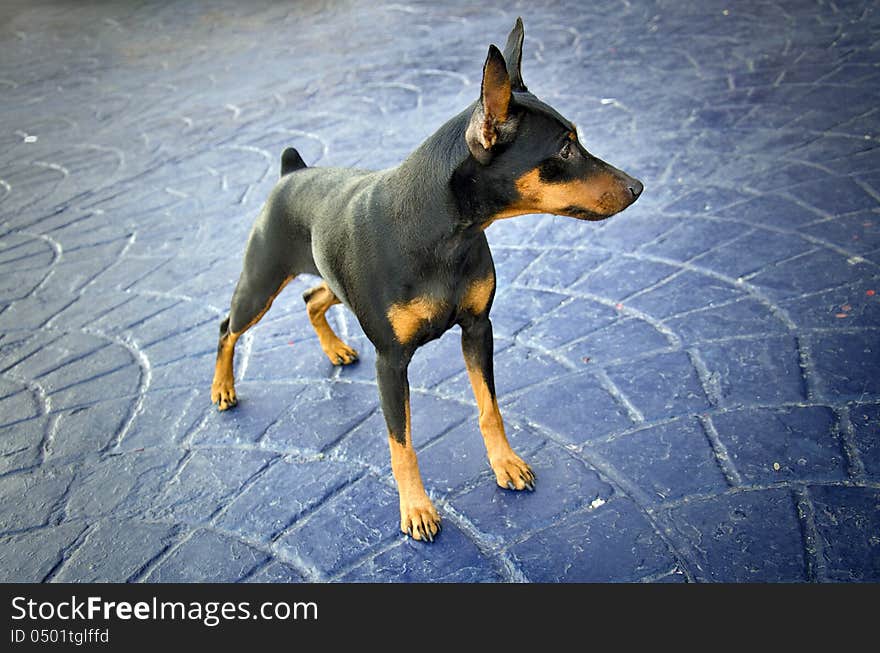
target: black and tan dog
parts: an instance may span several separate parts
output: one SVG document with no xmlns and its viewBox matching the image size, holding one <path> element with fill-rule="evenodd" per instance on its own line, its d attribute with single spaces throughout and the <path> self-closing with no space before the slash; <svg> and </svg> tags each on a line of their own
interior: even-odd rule
<svg viewBox="0 0 880 653">
<path fill-rule="evenodd" d="M 498 485 L 513 490 L 534 489 L 535 475 L 509 445 L 496 398 L 493 374 L 493 336 L 489 314 L 495 291 L 494 267 L 484 230 L 496 220 L 525 214 L 548 213 L 588 220 L 605 219 L 631 205 L 642 191 L 642 183 L 588 153 L 579 142 L 574 125 L 527 90 L 520 73 L 523 26 L 518 18 L 503 54 L 492 44 L 484 65 L 480 99 L 442 126 L 398 167 L 381 171 L 307 167 L 295 150 L 288 148 L 282 155 L 281 179 L 271 193 L 250 234 L 228 317 L 222 323 L 211 396 L 222 411 L 237 405 L 232 363 L 235 345 L 244 332 L 258 322 L 287 283 L 300 273 L 319 275 L 324 281 L 304 294 L 308 314 L 324 351 L 334 365 L 352 364 L 358 354 L 335 335 L 324 315 L 329 307 L 340 302 L 352 310 L 377 352 L 377 378 L 382 409 L 387 423 L 393 473 L 399 490 L 401 529 L 417 540 L 432 541 L 440 527 L 440 518 L 425 491 L 418 468 L 411 431 L 407 367 L 416 348 L 459 324 L 463 356 L 479 409 L 479 425 Z"/>
</svg>

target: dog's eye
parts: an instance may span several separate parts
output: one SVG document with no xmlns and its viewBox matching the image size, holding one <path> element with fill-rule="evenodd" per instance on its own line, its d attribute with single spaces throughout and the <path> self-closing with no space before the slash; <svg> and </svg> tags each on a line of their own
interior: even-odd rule
<svg viewBox="0 0 880 653">
<path fill-rule="evenodd" d="M 572 152 L 571 147 L 571 142 L 567 141 L 562 147 L 559 153 L 559 156 L 564 159 L 570 158 Z"/>
</svg>

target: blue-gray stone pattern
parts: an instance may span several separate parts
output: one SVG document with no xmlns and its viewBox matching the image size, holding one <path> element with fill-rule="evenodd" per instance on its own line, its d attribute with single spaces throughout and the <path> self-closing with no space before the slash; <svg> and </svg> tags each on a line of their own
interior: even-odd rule
<svg viewBox="0 0 880 653">
<path fill-rule="evenodd" d="M 663 0 L 531 3 L 483 2 L 254 2 L 34 3 L 12 0 L 0 12 L 0 581 L 358 581 L 880 581 L 880 11 L 874 2 Z M 296 146 L 308 164 L 383 168 L 395 165 L 444 121 L 476 98 L 488 44 L 502 44 L 518 13 L 525 21 L 524 78 L 530 88 L 576 124 L 587 149 L 645 181 L 646 192 L 627 212 L 599 224 L 541 215 L 502 221 L 487 231 L 499 275 L 494 317 L 498 395 L 512 442 L 538 473 L 536 493 L 511 493 L 493 484 L 455 331 L 418 351 L 410 369 L 414 434 L 426 487 L 443 515 L 444 531 L 432 546 L 402 536 L 370 345 L 346 308 L 330 309 L 331 324 L 363 355 L 359 365 L 333 368 L 318 347 L 299 296 L 315 280 L 297 279 L 237 348 L 238 409 L 220 414 L 209 400 L 218 324 L 226 312 L 250 227 L 278 174 L 282 148 Z"/>
</svg>

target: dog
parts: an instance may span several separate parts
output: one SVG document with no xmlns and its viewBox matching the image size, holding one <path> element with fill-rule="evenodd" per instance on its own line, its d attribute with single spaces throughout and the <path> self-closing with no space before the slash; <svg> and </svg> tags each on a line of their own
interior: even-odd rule
<svg viewBox="0 0 880 653">
<path fill-rule="evenodd" d="M 423 486 L 413 445 L 407 367 L 416 349 L 458 324 L 464 361 L 479 411 L 479 426 L 498 486 L 512 490 L 535 490 L 535 474 L 509 445 L 496 396 L 493 372 L 493 334 L 489 317 L 497 280 L 485 231 L 494 221 L 527 214 L 556 214 L 584 220 L 603 220 L 630 206 L 643 191 L 643 183 L 588 153 L 579 141 L 575 125 L 527 90 L 521 75 L 523 24 L 518 17 L 502 52 L 491 44 L 483 67 L 480 95 L 475 102 L 443 125 L 397 167 L 380 171 L 308 167 L 294 148 L 286 148 L 281 157 L 281 178 L 271 192 L 248 237 L 241 274 L 233 294 L 229 314 L 222 322 L 210 399 L 223 411 L 237 405 L 233 369 L 234 348 L 240 336 L 261 319 L 288 282 L 299 274 L 318 275 L 323 282 L 303 294 L 307 312 L 324 352 L 335 366 L 356 362 L 359 354 L 336 335 L 324 317 L 328 308 L 341 302 L 353 312 L 377 353 L 376 370 L 381 407 L 387 424 L 392 470 L 399 496 L 401 530 L 417 541 L 433 542 L 440 529 L 440 517 Z"/>
</svg>

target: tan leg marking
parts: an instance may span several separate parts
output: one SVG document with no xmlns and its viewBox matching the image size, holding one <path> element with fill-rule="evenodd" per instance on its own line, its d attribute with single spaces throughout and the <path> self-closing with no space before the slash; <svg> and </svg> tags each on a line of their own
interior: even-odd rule
<svg viewBox="0 0 880 653">
<path fill-rule="evenodd" d="M 346 365 L 358 361 L 358 353 L 340 339 L 327 322 L 325 314 L 329 307 L 341 303 L 325 283 L 321 284 L 307 293 L 308 299 L 306 303 L 309 319 L 318 336 L 321 348 L 333 365 Z"/>
<path fill-rule="evenodd" d="M 218 404 L 218 410 L 224 411 L 237 405 L 237 398 L 234 387 L 234 370 L 233 363 L 235 346 L 241 335 L 260 320 L 270 308 L 275 298 L 294 277 L 290 276 L 285 278 L 277 290 L 269 299 L 261 311 L 239 332 L 230 332 L 221 338 L 219 345 L 211 391 L 211 401 Z"/>
<path fill-rule="evenodd" d="M 409 401 L 407 397 L 406 410 L 406 442 L 402 444 L 389 434 L 392 471 L 397 484 L 400 504 L 400 530 L 418 541 L 432 541 L 440 529 L 440 517 L 426 493 L 421 478 L 415 452 L 412 445 Z"/>
<path fill-rule="evenodd" d="M 534 489 L 535 476 L 529 466 L 511 448 L 507 439 L 497 400 L 491 393 L 477 365 L 466 359 L 468 374 L 479 409 L 479 424 L 484 440 L 490 464 L 495 474 L 497 484 L 502 488 L 519 490 Z"/>
<path fill-rule="evenodd" d="M 224 411 L 237 405 L 237 399 L 234 387 L 233 362 L 234 348 L 239 335 L 230 333 L 221 339 L 217 357 L 211 391 L 211 402 L 218 404 L 218 410 Z"/>
<path fill-rule="evenodd" d="M 495 287 L 495 275 L 490 273 L 487 277 L 478 280 L 472 283 L 466 290 L 461 302 L 461 308 L 475 315 L 480 315 L 485 312 Z"/>
</svg>

